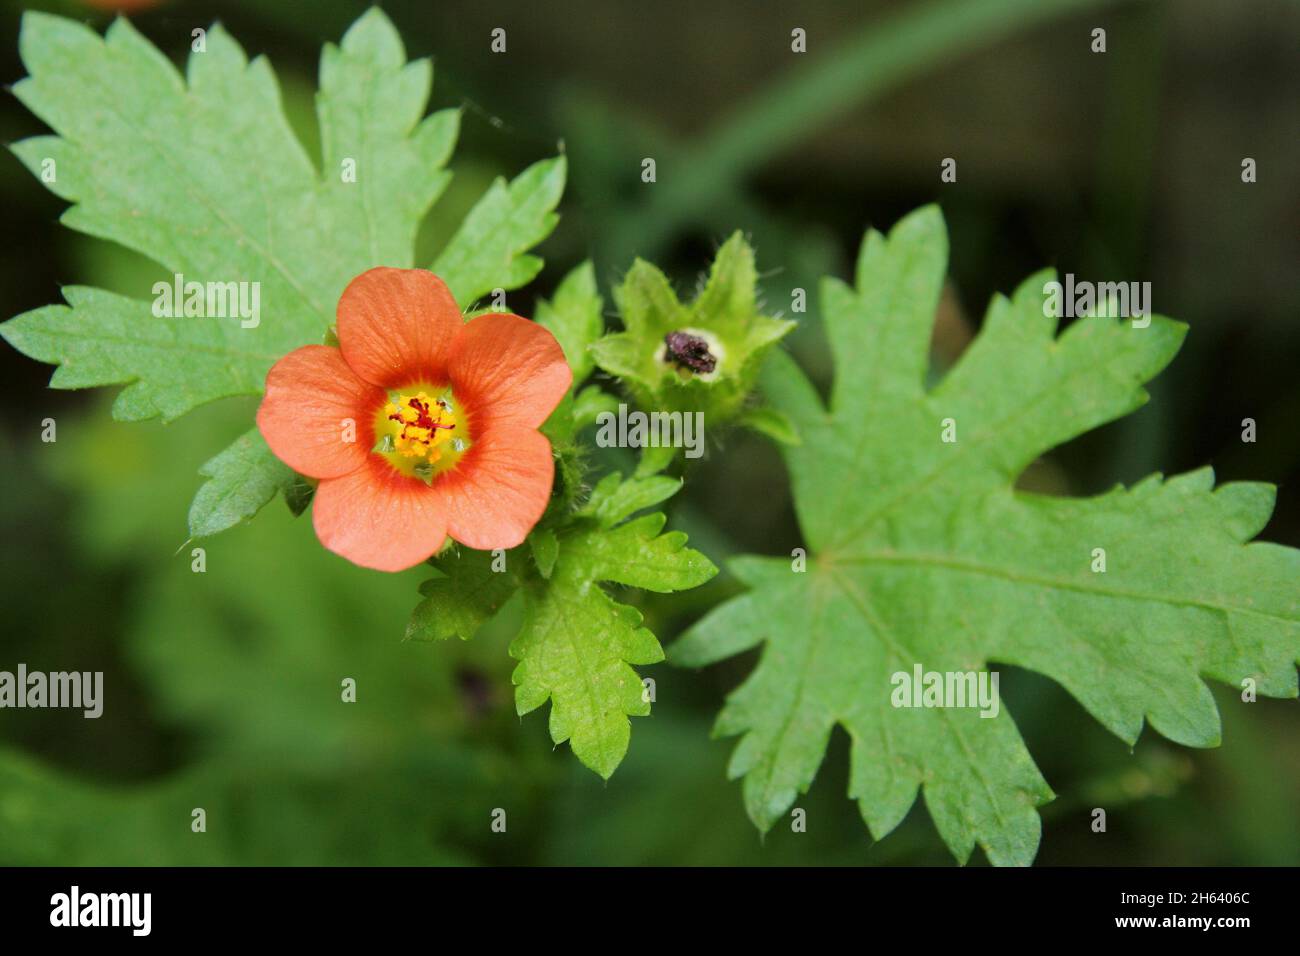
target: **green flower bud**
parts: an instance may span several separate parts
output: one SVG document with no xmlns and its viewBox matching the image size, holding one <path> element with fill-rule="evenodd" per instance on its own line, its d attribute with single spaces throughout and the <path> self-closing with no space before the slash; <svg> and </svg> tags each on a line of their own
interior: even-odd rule
<svg viewBox="0 0 1300 956">
<path fill-rule="evenodd" d="M 614 294 L 626 331 L 601 338 L 590 346 L 597 365 L 622 381 L 638 405 L 645 411 L 703 412 L 709 428 L 721 427 L 741 417 L 767 351 L 796 324 L 761 314 L 756 299 L 757 274 L 752 249 L 738 232 L 720 248 L 704 288 L 692 302 L 681 303 L 662 271 L 638 258 Z"/>
</svg>

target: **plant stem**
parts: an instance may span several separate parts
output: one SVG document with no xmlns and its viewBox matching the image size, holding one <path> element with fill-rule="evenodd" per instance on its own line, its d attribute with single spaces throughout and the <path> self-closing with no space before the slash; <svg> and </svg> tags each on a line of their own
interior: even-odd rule
<svg viewBox="0 0 1300 956">
<path fill-rule="evenodd" d="M 743 176 L 851 108 L 875 98 L 937 64 L 1062 14 L 1096 7 L 1115 0 L 934 0 L 869 24 L 840 47 L 755 95 L 713 134 L 680 154 L 674 166 L 682 172 L 656 185 L 644 207 L 626 216 L 613 238 L 620 262 L 633 253 L 652 258 L 683 222 L 694 219 L 720 195 L 727 195 Z"/>
</svg>

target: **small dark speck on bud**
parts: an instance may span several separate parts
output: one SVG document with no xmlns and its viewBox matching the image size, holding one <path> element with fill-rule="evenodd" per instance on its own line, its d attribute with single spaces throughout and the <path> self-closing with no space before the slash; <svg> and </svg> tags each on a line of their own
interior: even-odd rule
<svg viewBox="0 0 1300 956">
<path fill-rule="evenodd" d="M 664 339 L 666 347 L 664 360 L 675 365 L 680 369 L 687 369 L 698 374 L 712 373 L 716 369 L 717 358 L 710 352 L 708 342 L 701 337 L 682 331 L 675 331 L 667 334 Z"/>
</svg>

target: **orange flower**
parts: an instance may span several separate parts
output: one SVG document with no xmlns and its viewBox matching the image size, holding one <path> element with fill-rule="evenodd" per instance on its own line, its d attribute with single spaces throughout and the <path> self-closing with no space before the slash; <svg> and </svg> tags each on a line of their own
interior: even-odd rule
<svg viewBox="0 0 1300 956">
<path fill-rule="evenodd" d="M 489 313 L 466 323 L 444 281 L 419 269 L 375 268 L 355 278 L 344 291 L 337 308 L 338 348 L 318 344 L 297 349 L 272 366 L 257 417 L 258 427 L 273 452 L 295 471 L 320 480 L 313 503 L 313 524 L 322 545 L 359 565 L 391 572 L 414 566 L 438 551 L 448 535 L 471 548 L 487 550 L 518 546 L 543 514 L 550 497 L 554 471 L 550 442 L 537 430 L 567 392 L 573 376 L 558 343 L 547 329 L 513 314 Z"/>
</svg>

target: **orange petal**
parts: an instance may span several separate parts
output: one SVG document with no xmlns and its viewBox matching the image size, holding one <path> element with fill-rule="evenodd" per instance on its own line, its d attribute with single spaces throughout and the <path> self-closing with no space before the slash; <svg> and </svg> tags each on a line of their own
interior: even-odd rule
<svg viewBox="0 0 1300 956">
<path fill-rule="evenodd" d="M 451 344 L 463 327 L 463 317 L 444 281 L 424 269 L 373 268 L 352 280 L 342 294 L 337 309 L 337 332 L 343 356 L 358 376 L 382 388 L 399 388 L 417 381 L 439 383 L 446 380 L 446 357 Z"/>
<path fill-rule="evenodd" d="M 448 533 L 456 540 L 472 548 L 483 550 L 514 547 L 522 543 L 548 506 L 553 481 L 554 465 L 549 441 L 536 430 L 509 426 L 498 426 L 479 437 L 454 469 L 435 480 L 434 490 L 438 492 L 446 512 Z"/>
<path fill-rule="evenodd" d="M 266 391 L 256 416 L 258 428 L 274 454 L 298 473 L 327 480 L 355 470 L 362 465 L 373 442 L 373 412 L 384 396 L 382 391 L 356 377 L 337 349 L 321 345 L 301 346 L 278 361 L 267 374 Z"/>
<path fill-rule="evenodd" d="M 320 482 L 313 500 L 313 522 L 318 538 L 326 548 L 360 566 L 388 572 L 400 571 L 421 563 L 439 549 L 446 537 L 447 519 L 439 496 L 429 487 L 414 479 L 395 474 L 387 464 L 376 458 L 351 474 Z"/>
<path fill-rule="evenodd" d="M 479 316 L 465 325 L 453 348 L 449 363 L 450 378 L 456 395 L 462 398 L 472 418 L 471 434 L 500 425 L 536 428 L 544 422 L 566 393 L 572 381 L 572 373 L 554 336 L 544 326 L 512 314 L 492 313 Z"/>
</svg>

